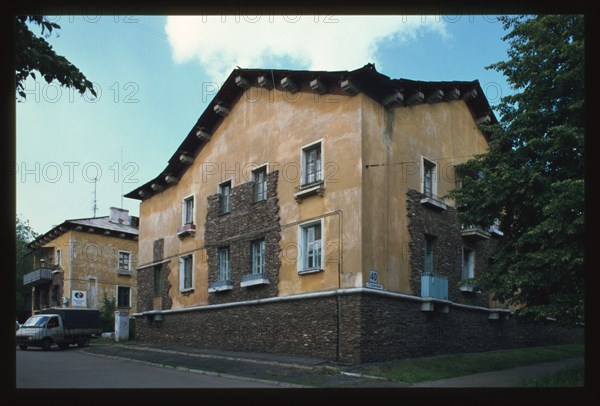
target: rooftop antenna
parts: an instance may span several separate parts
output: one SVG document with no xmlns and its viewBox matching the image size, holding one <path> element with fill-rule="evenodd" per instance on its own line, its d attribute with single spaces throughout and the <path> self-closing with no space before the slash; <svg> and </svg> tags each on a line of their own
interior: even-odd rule
<svg viewBox="0 0 600 406">
<path fill-rule="evenodd" d="M 121 203 L 120 208 L 124 208 L 123 201 L 123 178 L 122 176 L 120 180 L 121 186 Z M 121 146 L 121 156 L 120 169 L 123 170 L 123 146 Z"/>
<path fill-rule="evenodd" d="M 97 206 L 97 187 L 96 189 L 97 183 L 97 177 L 95 177 L 94 180 L 93 205 L 92 210 L 93 208 L 93 217 L 96 218 Z"/>
</svg>

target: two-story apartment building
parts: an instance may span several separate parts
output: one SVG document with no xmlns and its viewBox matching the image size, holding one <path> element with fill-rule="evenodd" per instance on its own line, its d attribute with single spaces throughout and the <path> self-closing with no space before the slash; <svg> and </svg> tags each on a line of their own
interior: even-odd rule
<svg viewBox="0 0 600 406">
<path fill-rule="evenodd" d="M 457 185 L 454 166 L 488 150 L 488 139 L 477 124 L 496 121 L 479 82 L 430 82 L 390 79 L 370 64 L 353 71 L 299 71 L 256 69 L 235 69 L 158 176 L 125 196 L 141 200 L 136 331 L 138 340 L 192 345 L 224 349 L 287 353 L 356 362 L 461 351 L 508 347 L 536 341 L 535 334 L 518 334 L 509 312 L 467 282 L 486 269 L 496 238 L 502 238 L 499 228 L 460 227 L 453 202 L 442 197 Z"/>
<path fill-rule="evenodd" d="M 32 262 L 32 272 L 24 275 L 24 284 L 32 288 L 32 313 L 50 307 L 74 307 L 101 308 L 104 295 L 115 299 L 118 310 L 125 312 L 136 312 L 136 274 L 138 243 L 138 217 L 130 216 L 128 210 L 111 207 L 109 216 L 90 218 L 66 220 L 38 237 L 28 245 Z"/>
</svg>

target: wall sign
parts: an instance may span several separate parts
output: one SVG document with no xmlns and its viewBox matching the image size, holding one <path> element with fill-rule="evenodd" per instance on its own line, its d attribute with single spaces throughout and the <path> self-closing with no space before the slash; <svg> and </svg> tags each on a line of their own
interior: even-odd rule
<svg viewBox="0 0 600 406">
<path fill-rule="evenodd" d="M 383 286 L 382 285 L 378 283 L 378 271 L 374 270 L 370 270 L 369 278 L 369 282 L 366 283 L 366 287 L 372 289 L 383 290 Z"/>
<path fill-rule="evenodd" d="M 87 291 L 73 290 L 72 292 L 72 296 L 71 303 L 72 307 L 87 307 Z"/>
</svg>

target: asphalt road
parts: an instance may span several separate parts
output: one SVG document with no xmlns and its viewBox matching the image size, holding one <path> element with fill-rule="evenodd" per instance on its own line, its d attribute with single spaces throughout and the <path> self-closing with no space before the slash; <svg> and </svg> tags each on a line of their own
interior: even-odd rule
<svg viewBox="0 0 600 406">
<path fill-rule="evenodd" d="M 96 357 L 81 353 L 79 349 L 74 348 L 64 351 L 54 349 L 48 352 L 34 348 L 26 351 L 16 350 L 16 389 L 29 388 L 77 389 L 88 388 L 278 388 L 276 384 L 263 383 L 202 374 L 152 366 L 119 360 Z"/>
</svg>

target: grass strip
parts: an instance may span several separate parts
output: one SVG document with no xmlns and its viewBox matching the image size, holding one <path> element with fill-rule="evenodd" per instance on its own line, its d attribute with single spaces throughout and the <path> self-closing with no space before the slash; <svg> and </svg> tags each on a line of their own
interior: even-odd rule
<svg viewBox="0 0 600 406">
<path fill-rule="evenodd" d="M 580 387 L 584 386 L 584 366 L 578 366 L 574 367 L 570 367 L 540 378 L 529 379 L 521 382 L 518 386 L 519 387 Z"/>
<path fill-rule="evenodd" d="M 409 359 L 373 364 L 359 367 L 361 373 L 383 377 L 389 380 L 411 383 L 443 379 L 472 374 L 528 365 L 537 363 L 550 362 L 584 355 L 584 344 L 566 344 L 553 346 L 531 347 L 518 349 L 493 351 L 489 352 L 448 355 L 414 359 Z"/>
</svg>

